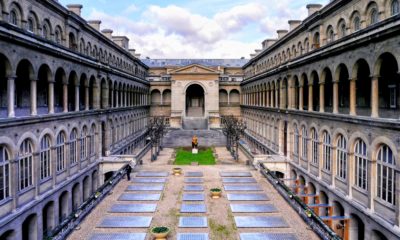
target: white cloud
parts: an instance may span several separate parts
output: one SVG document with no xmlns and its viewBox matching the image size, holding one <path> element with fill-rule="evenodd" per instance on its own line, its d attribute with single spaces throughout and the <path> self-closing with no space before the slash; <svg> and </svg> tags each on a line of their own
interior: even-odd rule
<svg viewBox="0 0 400 240">
<path fill-rule="evenodd" d="M 133 21 L 127 15 L 113 16 L 101 11 L 93 10 L 90 15 L 90 19 L 102 19 L 102 28 L 110 28 L 114 30 L 114 35 L 125 35 L 131 40 L 130 45 L 145 57 L 158 58 L 235 58 L 246 57 L 261 46 L 260 34 L 265 38 L 276 37 L 276 29 L 288 29 L 288 19 L 303 19 L 307 15 L 305 5 L 297 8 L 287 8 L 295 3 L 300 6 L 296 0 L 280 0 L 266 6 L 265 1 L 255 0 L 247 3 L 223 10 L 209 17 L 194 13 L 187 9 L 173 5 L 162 7 L 153 5 L 148 7 L 141 15 L 140 21 Z M 137 6 L 132 5 L 126 9 L 125 13 L 138 11 Z M 247 32 L 256 36 L 247 37 Z M 256 28 L 250 31 L 248 27 Z"/>
<path fill-rule="evenodd" d="M 137 12 L 139 9 L 139 7 L 137 5 L 133 4 L 132 4 L 126 8 L 123 13 L 127 15 L 133 13 Z"/>
</svg>

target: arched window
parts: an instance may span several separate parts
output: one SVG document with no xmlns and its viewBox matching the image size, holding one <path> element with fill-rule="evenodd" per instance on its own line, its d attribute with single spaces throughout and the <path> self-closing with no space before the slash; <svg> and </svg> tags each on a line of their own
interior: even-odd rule
<svg viewBox="0 0 400 240">
<path fill-rule="evenodd" d="M 377 9 L 375 8 L 373 8 L 370 13 L 370 23 L 371 25 L 377 23 L 379 20 L 379 14 Z"/>
<path fill-rule="evenodd" d="M 49 30 L 46 24 L 44 24 L 42 29 L 43 37 L 43 38 L 48 39 L 49 39 Z"/>
<path fill-rule="evenodd" d="M 314 127 L 311 131 L 312 141 L 312 159 L 311 159 L 313 164 L 318 165 L 319 163 L 319 149 L 318 134 L 315 128 Z"/>
<path fill-rule="evenodd" d="M 364 141 L 360 139 L 356 141 L 354 154 L 355 158 L 356 168 L 355 167 L 356 172 L 355 176 L 356 178 L 355 180 L 356 186 L 362 189 L 366 190 L 367 188 L 367 162 L 368 164 L 367 155 L 367 149 L 366 145 Z"/>
<path fill-rule="evenodd" d="M 327 171 L 331 171 L 331 163 L 332 153 L 331 138 L 328 132 L 326 131 L 324 131 L 323 136 L 323 169 Z"/>
<path fill-rule="evenodd" d="M 305 127 L 303 125 L 302 130 L 302 150 L 301 155 L 304 160 L 307 160 L 308 152 L 308 133 Z"/>
<path fill-rule="evenodd" d="M 395 171 L 396 166 L 395 157 L 391 149 L 387 145 L 383 145 L 378 149 L 377 160 L 377 196 L 384 201 L 394 205 L 395 203 L 395 191 L 396 187 L 395 185 L 396 175 L 396 169 Z"/>
<path fill-rule="evenodd" d="M 393 15 L 397 15 L 400 11 L 399 0 L 393 0 L 391 4 L 391 13 L 392 17 Z"/>
<path fill-rule="evenodd" d="M 47 178 L 51 176 L 51 150 L 50 137 L 47 135 L 45 135 L 42 139 L 40 145 L 40 180 L 46 179 Z"/>
<path fill-rule="evenodd" d="M 9 17 L 10 19 L 10 23 L 17 26 L 19 25 L 18 22 L 18 15 L 15 10 L 12 10 L 10 13 Z"/>
<path fill-rule="evenodd" d="M 9 164 L 10 156 L 9 152 L 6 146 L 2 145 L 0 145 L 0 201 L 1 201 L 10 197 L 10 168 Z"/>
<path fill-rule="evenodd" d="M 81 134 L 80 145 L 80 159 L 85 161 L 88 156 L 88 143 L 89 143 L 88 139 L 89 135 L 88 137 L 87 127 L 85 126 L 84 126 Z"/>
<path fill-rule="evenodd" d="M 64 132 L 62 132 L 57 136 L 56 149 L 56 168 L 57 172 L 59 172 L 64 170 L 66 166 L 65 161 L 65 145 L 66 137 Z"/>
<path fill-rule="evenodd" d="M 355 31 L 357 31 L 361 29 L 361 25 L 359 16 L 356 16 L 353 21 L 354 32 Z"/>
<path fill-rule="evenodd" d="M 319 32 L 317 32 L 314 34 L 313 41 L 313 49 L 316 49 L 320 47 L 320 36 Z"/>
<path fill-rule="evenodd" d="M 20 147 L 19 154 L 19 189 L 22 190 L 33 185 L 33 148 L 32 143 L 29 139 L 25 139 L 22 143 Z"/>
<path fill-rule="evenodd" d="M 73 165 L 77 163 L 77 130 L 75 129 L 73 129 L 70 136 L 70 164 Z"/>
<path fill-rule="evenodd" d="M 56 29 L 55 32 L 55 40 L 57 44 L 61 44 L 61 40 L 62 42 L 61 37 L 61 33 L 59 29 Z"/>
<path fill-rule="evenodd" d="M 28 20 L 27 25 L 27 30 L 32 33 L 36 32 L 35 31 L 34 22 L 33 18 L 30 17 Z"/>
<path fill-rule="evenodd" d="M 90 145 L 89 149 L 90 153 L 89 154 L 90 156 L 94 154 L 95 152 L 95 136 L 96 126 L 93 124 L 90 131 Z"/>
<path fill-rule="evenodd" d="M 337 146 L 337 154 L 336 158 L 337 164 L 337 176 L 343 179 L 346 179 L 347 177 L 347 142 L 343 135 L 341 135 L 338 137 Z"/>
<path fill-rule="evenodd" d="M 294 146 L 293 153 L 294 157 L 296 160 L 297 162 L 299 159 L 299 150 L 300 140 L 299 131 L 297 127 L 297 125 L 295 125 L 294 128 Z"/>
<path fill-rule="evenodd" d="M 329 27 L 327 31 L 327 39 L 328 43 L 333 42 L 334 40 L 334 31 L 332 27 Z"/>
</svg>

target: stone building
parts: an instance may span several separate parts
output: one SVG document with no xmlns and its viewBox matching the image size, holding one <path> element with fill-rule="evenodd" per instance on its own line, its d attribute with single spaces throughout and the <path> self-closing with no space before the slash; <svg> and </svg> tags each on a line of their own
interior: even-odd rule
<svg viewBox="0 0 400 240">
<path fill-rule="evenodd" d="M 400 173 L 400 149 L 399 126 L 400 106 L 399 65 L 400 20 L 398 0 L 383 0 L 379 1 L 365 0 L 343 1 L 332 1 L 324 7 L 314 4 L 308 5 L 309 16 L 301 21 L 289 21 L 290 30 L 278 30 L 278 38 L 264 40 L 262 51 L 256 51 L 252 59 L 244 66 L 245 80 L 241 83 L 242 95 L 242 116 L 248 123 L 247 140 L 258 153 L 270 155 L 271 159 L 284 157 L 291 170 L 284 175 L 299 181 L 302 187 L 307 189 L 307 194 L 314 194 L 320 197 L 320 203 L 333 207 L 333 216 L 350 217 L 350 239 L 397 239 L 400 235 Z M 341 227 L 334 229 L 341 235 Z"/>
<path fill-rule="evenodd" d="M 242 66 L 249 60 L 243 59 L 144 59 L 143 62 L 150 67 L 147 78 L 150 82 L 151 100 L 151 109 L 150 111 L 152 116 L 163 116 L 167 118 L 172 128 L 196 129 L 220 128 L 220 116 L 227 115 L 231 115 L 240 116 L 240 83 L 243 79 L 243 73 Z"/>
<path fill-rule="evenodd" d="M 145 135 L 144 131 L 149 113 L 149 84 L 145 78 L 148 68 L 128 48 L 128 41 L 126 37 L 112 36 L 110 29 L 100 32 L 100 21 L 86 21 L 80 17 L 81 5 L 70 5 L 67 10 L 56 1 L 14 0 L 1 0 L 0 5 L 0 239 L 42 239 L 46 234 L 57 226 L 86 200 L 101 184 L 99 166 L 101 157 L 112 154 L 131 154 L 141 147 Z"/>
</svg>

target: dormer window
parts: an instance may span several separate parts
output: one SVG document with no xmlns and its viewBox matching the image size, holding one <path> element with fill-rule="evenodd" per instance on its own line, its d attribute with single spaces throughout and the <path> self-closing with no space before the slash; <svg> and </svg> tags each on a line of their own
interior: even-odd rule
<svg viewBox="0 0 400 240">
<path fill-rule="evenodd" d="M 14 25 L 18 26 L 18 17 L 16 12 L 14 11 L 16 10 L 12 10 L 10 13 L 10 23 Z"/>
</svg>

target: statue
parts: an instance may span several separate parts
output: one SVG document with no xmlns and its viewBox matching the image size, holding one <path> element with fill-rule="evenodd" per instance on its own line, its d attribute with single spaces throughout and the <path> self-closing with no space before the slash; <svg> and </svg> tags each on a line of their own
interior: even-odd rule
<svg viewBox="0 0 400 240">
<path fill-rule="evenodd" d="M 197 149 L 198 147 L 198 139 L 196 135 L 195 134 L 192 138 L 192 147 L 193 149 Z"/>
</svg>

